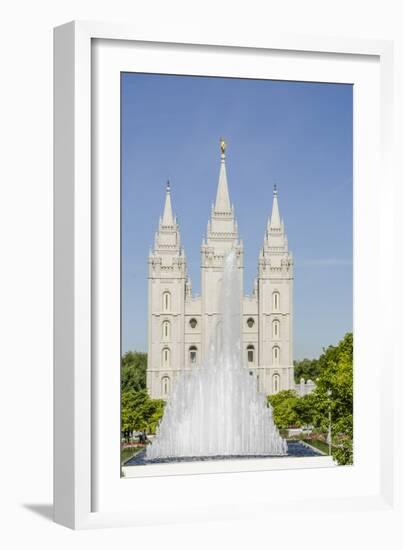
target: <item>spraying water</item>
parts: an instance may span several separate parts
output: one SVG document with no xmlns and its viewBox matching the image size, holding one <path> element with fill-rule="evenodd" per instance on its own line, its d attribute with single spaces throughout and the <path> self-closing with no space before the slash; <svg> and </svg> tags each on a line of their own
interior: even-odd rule
<svg viewBox="0 0 403 550">
<path fill-rule="evenodd" d="M 155 438 L 147 450 L 147 459 L 178 457 L 260 455 L 287 455 L 287 444 L 280 436 L 273 420 L 272 409 L 266 405 L 266 396 L 257 392 L 255 379 L 242 364 L 240 320 L 240 290 L 236 254 L 232 251 L 226 256 L 221 291 L 221 316 L 210 344 L 207 359 L 202 367 L 193 369 L 179 378 L 174 386 Z"/>
</svg>

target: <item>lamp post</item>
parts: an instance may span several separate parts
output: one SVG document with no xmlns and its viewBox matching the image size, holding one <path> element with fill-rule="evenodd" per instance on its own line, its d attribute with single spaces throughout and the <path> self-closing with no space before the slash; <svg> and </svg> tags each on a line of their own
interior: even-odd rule
<svg viewBox="0 0 403 550">
<path fill-rule="evenodd" d="M 327 393 L 329 400 L 328 420 L 329 424 L 328 429 L 328 438 L 329 452 L 329 456 L 331 456 L 332 452 L 332 439 L 331 420 L 331 398 L 332 392 L 330 388 L 327 392 Z"/>
</svg>

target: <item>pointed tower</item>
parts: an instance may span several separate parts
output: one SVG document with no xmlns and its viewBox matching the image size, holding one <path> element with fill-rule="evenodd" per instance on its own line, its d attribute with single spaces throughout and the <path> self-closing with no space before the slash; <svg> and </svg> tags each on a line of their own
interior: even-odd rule
<svg viewBox="0 0 403 550">
<path fill-rule="evenodd" d="M 218 302 L 223 271 L 225 255 L 232 249 L 236 249 L 241 280 L 241 290 L 243 286 L 243 245 L 238 236 L 238 230 L 233 207 L 230 201 L 226 170 L 226 143 L 222 138 L 220 142 L 221 154 L 219 176 L 215 202 L 212 206 L 210 218 L 207 227 L 207 238 L 202 242 L 201 251 L 201 282 L 202 302 L 201 306 L 202 320 L 202 346 L 203 358 L 206 353 L 211 334 L 216 324 L 219 307 Z"/>
<path fill-rule="evenodd" d="M 172 210 L 170 183 L 167 182 L 163 215 L 159 222 L 158 230 L 155 235 L 154 247 L 150 252 L 148 262 L 148 352 L 147 385 L 151 398 L 166 398 L 169 394 L 173 383 L 184 363 L 184 307 L 187 279 L 186 261 L 180 238 L 179 226 Z"/>
<path fill-rule="evenodd" d="M 268 221 L 263 246 L 260 253 L 258 271 L 257 287 L 259 318 L 259 376 L 266 392 L 271 394 L 283 390 L 294 389 L 293 344 L 293 262 L 292 256 L 288 249 L 288 243 L 279 209 L 277 188 L 274 186 L 271 216 Z"/>
</svg>

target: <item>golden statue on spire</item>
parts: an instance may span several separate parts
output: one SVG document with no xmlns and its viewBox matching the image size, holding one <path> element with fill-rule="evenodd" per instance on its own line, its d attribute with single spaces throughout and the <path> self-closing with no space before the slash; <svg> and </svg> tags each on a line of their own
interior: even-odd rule
<svg viewBox="0 0 403 550">
<path fill-rule="evenodd" d="M 224 155 L 225 153 L 225 152 L 227 145 L 223 137 L 220 138 L 220 142 L 221 154 Z"/>
</svg>

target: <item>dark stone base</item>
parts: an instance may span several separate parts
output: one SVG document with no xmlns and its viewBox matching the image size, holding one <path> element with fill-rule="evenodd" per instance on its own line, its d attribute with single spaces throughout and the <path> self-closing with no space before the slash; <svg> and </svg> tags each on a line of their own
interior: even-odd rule
<svg viewBox="0 0 403 550">
<path fill-rule="evenodd" d="M 306 445 L 300 441 L 287 441 L 288 449 L 287 455 L 282 456 L 270 455 L 242 455 L 194 457 L 177 457 L 167 458 L 147 459 L 146 454 L 146 449 L 144 449 L 135 456 L 127 461 L 124 466 L 148 465 L 155 464 L 161 464 L 187 462 L 197 462 L 212 461 L 240 459 L 246 460 L 251 459 L 276 458 L 280 459 L 286 457 L 304 457 L 321 456 L 320 452 Z"/>
</svg>

